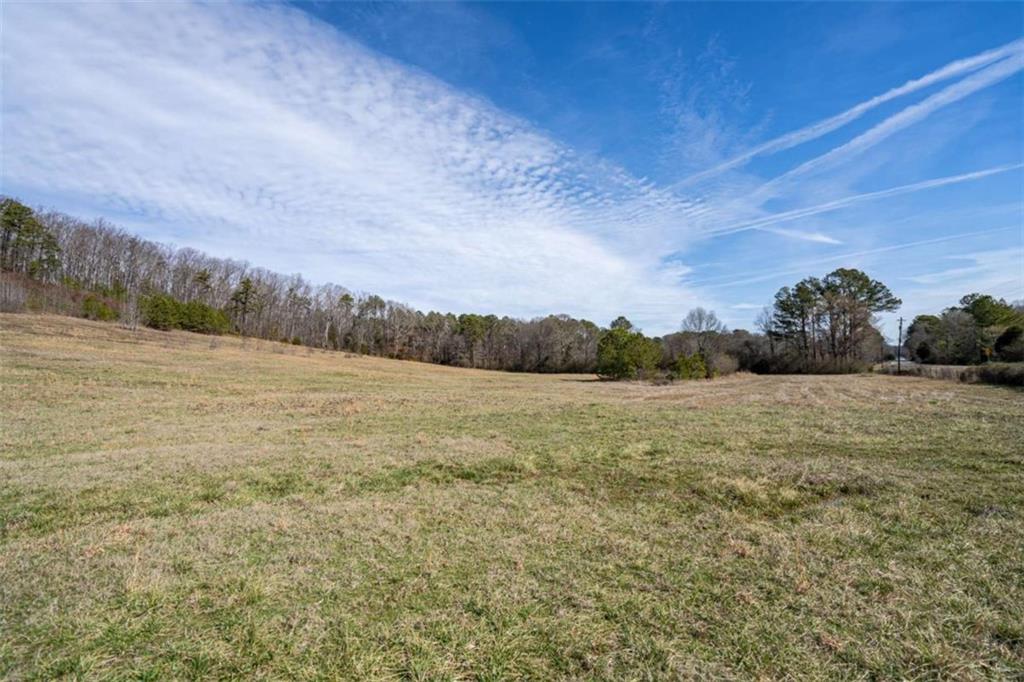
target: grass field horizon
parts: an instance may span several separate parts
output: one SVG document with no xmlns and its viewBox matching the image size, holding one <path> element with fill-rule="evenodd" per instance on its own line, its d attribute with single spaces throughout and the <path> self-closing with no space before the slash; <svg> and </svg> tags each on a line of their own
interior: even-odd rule
<svg viewBox="0 0 1024 682">
<path fill-rule="evenodd" d="M 3 408 L 0 466 L 0 678 L 13 679 L 96 678 L 136 679 L 480 679 L 1021 678 L 1024 668 L 1024 395 L 1018 389 L 879 375 L 730 377 L 668 385 L 598 381 L 592 376 L 502 373 L 351 355 L 250 339 L 140 330 L 64 317 L 1 314 L 0 375 Z"/>
</svg>

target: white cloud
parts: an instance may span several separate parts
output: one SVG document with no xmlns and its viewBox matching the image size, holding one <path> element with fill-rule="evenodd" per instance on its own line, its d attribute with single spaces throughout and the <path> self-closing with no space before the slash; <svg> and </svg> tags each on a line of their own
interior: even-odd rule
<svg viewBox="0 0 1024 682">
<path fill-rule="evenodd" d="M 767 232 L 796 239 L 818 243 L 836 245 L 844 243 L 839 240 L 817 231 L 813 232 L 801 230 L 777 228 L 764 228 Z"/>
<path fill-rule="evenodd" d="M 667 224 L 676 200 L 604 163 L 584 164 L 573 152 L 523 122 L 419 72 L 377 56 L 301 12 L 283 6 L 140 4 L 8 5 L 5 9 L 5 184 L 95 201 L 110 211 L 140 214 L 139 225 L 156 218 L 167 235 L 225 255 L 248 257 L 265 265 L 392 296 L 423 307 L 453 307 L 522 315 L 561 311 L 603 319 L 636 301 L 659 302 L 671 318 L 693 298 L 650 250 L 629 248 L 629 226 Z"/>
<path fill-rule="evenodd" d="M 103 212 L 153 238 L 176 241 L 220 255 L 248 259 L 260 265 L 381 294 L 421 307 L 527 316 L 561 311 L 605 322 L 621 312 L 656 334 L 694 305 L 717 306 L 712 289 L 685 284 L 691 268 L 677 255 L 710 235 L 745 229 L 771 230 L 805 249 L 841 243 L 823 227 L 806 230 L 771 227 L 782 221 L 994 173 L 996 169 L 858 195 L 767 216 L 756 191 L 763 181 L 755 176 L 732 177 L 727 185 L 684 197 L 600 159 L 585 158 L 533 126 L 424 73 L 379 56 L 297 9 L 275 5 L 160 3 L 8 3 L 3 6 L 3 191 L 20 191 Z M 945 104 L 970 94 L 1009 68 L 1017 43 L 948 66 L 816 125 L 763 144 L 747 155 L 772 153 L 836 129 L 881 103 L 952 77 L 966 78 L 848 143 L 853 152 L 921 119 L 941 95 Z M 852 153 L 836 151 L 828 163 L 841 163 Z"/>
<path fill-rule="evenodd" d="M 981 290 L 987 291 L 995 287 L 1010 284 L 1017 285 L 1010 295 L 1013 299 L 1024 295 L 1024 248 L 991 250 L 958 255 L 951 259 L 961 263 L 956 266 L 904 278 L 912 283 L 927 286 L 932 296 L 938 293 L 934 287 L 942 284 L 942 292 L 963 292 Z"/>
<path fill-rule="evenodd" d="M 1012 301 L 1024 300 L 1024 245 L 1013 248 L 968 252 L 955 257 L 956 265 L 923 274 L 911 276 L 899 283 L 901 294 L 907 303 L 899 312 L 908 322 L 919 314 L 933 314 L 948 307 L 956 305 L 961 297 L 971 292 L 986 293 Z M 893 315 L 888 315 L 887 326 L 893 336 L 897 333 Z"/>
</svg>

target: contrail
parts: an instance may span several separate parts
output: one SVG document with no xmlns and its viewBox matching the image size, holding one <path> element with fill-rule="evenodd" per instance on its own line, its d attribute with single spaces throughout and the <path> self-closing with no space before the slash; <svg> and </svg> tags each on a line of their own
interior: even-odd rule
<svg viewBox="0 0 1024 682">
<path fill-rule="evenodd" d="M 692 282 L 685 282 L 686 286 L 713 288 L 719 288 L 763 281 L 779 276 L 805 272 L 809 268 L 821 263 L 859 257 L 955 240 L 975 236 L 1020 229 L 1019 225 L 1015 225 L 963 233 L 893 245 L 837 255 L 823 257 L 784 269 L 764 272 L 755 276 L 725 281 L 715 281 L 722 278 L 713 278 L 702 281 Z"/>
<path fill-rule="evenodd" d="M 930 96 L 918 103 L 910 106 L 891 116 L 864 133 L 822 155 L 810 160 L 772 180 L 760 189 L 759 194 L 769 186 L 778 184 L 789 178 L 805 174 L 831 162 L 860 153 L 905 128 L 925 118 L 936 110 L 958 101 L 980 90 L 993 85 L 1015 74 L 1024 68 L 1024 52 L 1020 52 L 963 79 Z"/>
<path fill-rule="evenodd" d="M 1024 168 L 1024 162 L 999 166 L 963 174 L 932 179 L 906 185 L 846 197 L 817 205 L 774 214 L 756 220 L 739 223 L 708 231 L 701 236 L 715 237 L 763 227 L 791 220 L 836 210 L 852 205 L 883 198 L 901 195 L 953 184 L 980 179 L 1012 170 Z"/>
<path fill-rule="evenodd" d="M 817 138 L 836 130 L 859 118 L 869 111 L 889 101 L 948 79 L 960 76 L 997 61 L 1024 52 L 1024 39 L 1019 39 L 1005 45 L 965 59 L 955 61 L 918 79 L 913 80 L 859 104 L 837 115 L 773 139 L 709 169 L 696 173 L 676 183 L 672 187 L 683 186 L 745 164 L 754 157 L 787 149 Z"/>
</svg>

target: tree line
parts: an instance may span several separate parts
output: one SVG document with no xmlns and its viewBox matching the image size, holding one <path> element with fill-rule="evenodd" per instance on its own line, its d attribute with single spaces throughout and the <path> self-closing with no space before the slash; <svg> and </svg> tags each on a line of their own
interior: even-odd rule
<svg viewBox="0 0 1024 682">
<path fill-rule="evenodd" d="M 243 262 L 144 240 L 100 219 L 89 223 L 57 211 L 33 210 L 14 199 L 3 197 L 0 214 L 0 308 L 7 311 L 42 310 L 162 329 L 179 329 L 210 334 L 235 334 L 319 348 L 459 366 L 529 372 L 594 372 L 609 378 L 707 378 L 741 370 L 757 372 L 856 372 L 883 358 L 887 350 L 876 320 L 877 313 L 895 310 L 902 303 L 886 286 L 859 270 L 840 268 L 820 278 L 812 277 L 780 290 L 758 318 L 756 331 L 728 330 L 713 312 L 699 308 L 688 312 L 676 333 L 650 338 L 621 316 L 606 327 L 562 314 L 526 320 L 491 315 L 424 312 L 374 294 L 357 293 L 336 284 L 313 285 L 300 275 L 284 275 Z"/>
<path fill-rule="evenodd" d="M 564 315 L 552 315 L 528 321 L 490 315 L 420 312 L 402 303 L 332 284 L 314 286 L 299 275 L 284 275 L 240 261 L 213 257 L 190 248 L 176 248 L 139 238 L 102 220 L 87 222 L 56 211 L 35 211 L 11 198 L 4 198 L 0 207 L 0 266 L 5 274 L 0 286 L 0 308 L 9 311 L 35 309 L 163 329 L 182 329 L 213 334 L 230 333 L 320 348 L 470 367 L 538 372 L 586 372 L 595 369 L 599 329 L 596 324 Z"/>
<path fill-rule="evenodd" d="M 958 365 L 973 365 L 991 362 L 1024 362 L 1024 303 L 1014 305 L 986 294 L 972 293 L 961 298 L 958 305 L 947 308 L 938 314 L 926 314 L 915 317 L 907 331 L 904 348 L 910 359 L 923 364 Z"/>
</svg>

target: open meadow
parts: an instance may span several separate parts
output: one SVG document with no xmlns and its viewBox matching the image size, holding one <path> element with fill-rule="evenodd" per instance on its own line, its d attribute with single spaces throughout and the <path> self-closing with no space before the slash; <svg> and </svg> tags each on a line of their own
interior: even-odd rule
<svg viewBox="0 0 1024 682">
<path fill-rule="evenodd" d="M 1014 389 L 891 376 L 737 376 L 663 386 L 597 381 L 586 375 L 533 375 L 478 371 L 317 351 L 272 342 L 139 330 L 63 317 L 0 315 L 0 405 L 0 678 L 237 679 L 780 678 L 1018 678 L 1024 675 L 1024 393 Z"/>
</svg>

